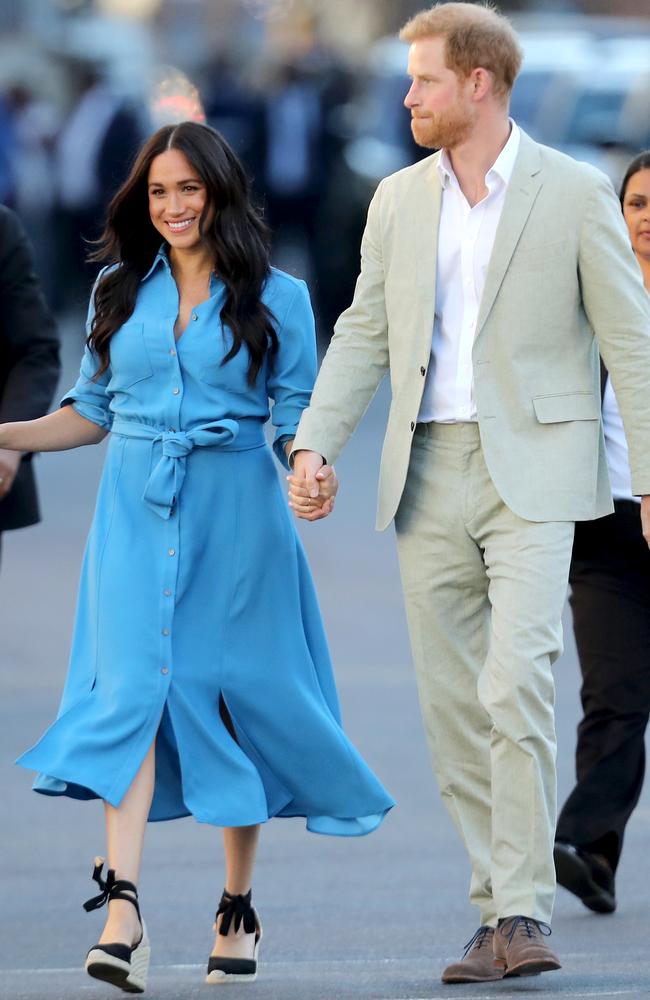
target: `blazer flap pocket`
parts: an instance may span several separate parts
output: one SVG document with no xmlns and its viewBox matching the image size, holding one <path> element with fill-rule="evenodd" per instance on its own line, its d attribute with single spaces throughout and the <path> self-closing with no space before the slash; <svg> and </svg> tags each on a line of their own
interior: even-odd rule
<svg viewBox="0 0 650 1000">
<path fill-rule="evenodd" d="M 541 423 L 549 423 L 566 422 L 576 420 L 597 420 L 600 416 L 600 403 L 595 394 L 588 391 L 547 395 L 534 397 L 532 401 L 537 420 Z"/>
</svg>

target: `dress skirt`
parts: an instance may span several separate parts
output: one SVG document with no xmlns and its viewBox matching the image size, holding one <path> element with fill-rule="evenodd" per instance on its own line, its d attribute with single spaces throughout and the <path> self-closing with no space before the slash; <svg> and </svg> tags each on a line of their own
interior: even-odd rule
<svg viewBox="0 0 650 1000">
<path fill-rule="evenodd" d="M 101 799 L 118 806 L 155 738 L 156 774 L 150 821 L 193 815 L 198 821 L 228 827 L 262 823 L 274 816 L 305 816 L 308 829 L 323 834 L 358 835 L 374 830 L 394 803 L 343 732 L 330 658 L 309 568 L 280 484 L 261 421 L 248 420 L 229 435 L 228 420 L 193 435 L 159 433 L 144 423 L 115 422 L 84 559 L 69 673 L 58 718 L 37 743 L 17 763 L 40 772 L 34 786 L 38 792 Z"/>
</svg>

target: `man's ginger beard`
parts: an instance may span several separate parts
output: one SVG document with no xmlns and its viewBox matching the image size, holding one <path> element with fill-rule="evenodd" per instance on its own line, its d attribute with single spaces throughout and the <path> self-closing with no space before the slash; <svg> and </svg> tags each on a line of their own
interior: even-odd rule
<svg viewBox="0 0 650 1000">
<path fill-rule="evenodd" d="M 425 113 L 423 117 L 417 116 L 412 117 L 411 126 L 413 136 L 416 143 L 422 147 L 435 149 L 456 147 L 466 141 L 472 131 L 474 124 L 474 115 L 471 110 L 462 106 L 458 100 L 453 106 L 444 111 Z"/>
</svg>

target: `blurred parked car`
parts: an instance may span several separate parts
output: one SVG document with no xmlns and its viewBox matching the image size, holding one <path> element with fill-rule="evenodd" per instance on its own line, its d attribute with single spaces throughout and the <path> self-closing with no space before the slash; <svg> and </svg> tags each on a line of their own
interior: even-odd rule
<svg viewBox="0 0 650 1000">
<path fill-rule="evenodd" d="M 549 128 L 553 123 L 554 108 L 558 97 L 572 87 L 576 74 L 596 69 L 596 47 L 594 37 L 587 31 L 540 30 L 519 33 L 524 55 L 523 66 L 514 86 L 511 102 L 511 115 L 523 129 L 538 141 L 548 142 Z"/>
</svg>

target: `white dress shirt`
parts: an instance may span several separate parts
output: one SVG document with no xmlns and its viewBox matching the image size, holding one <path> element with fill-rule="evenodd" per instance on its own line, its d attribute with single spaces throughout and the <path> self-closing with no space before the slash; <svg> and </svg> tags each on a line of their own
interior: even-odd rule
<svg viewBox="0 0 650 1000">
<path fill-rule="evenodd" d="M 443 150 L 437 166 L 442 184 L 441 212 L 438 239 L 435 316 L 430 361 L 418 421 L 455 422 L 477 421 L 477 414 L 473 394 L 472 350 L 483 289 L 497 229 L 520 143 L 520 129 L 511 119 L 511 134 L 505 146 L 484 179 L 488 193 L 476 206 L 470 207 L 457 181 L 447 151 Z"/>
<path fill-rule="evenodd" d="M 611 380 L 608 376 L 603 401 L 602 414 L 608 466 L 612 491 L 614 499 L 621 499 L 634 500 L 640 503 L 640 498 L 633 496 L 627 445 L 622 420 Z"/>
</svg>

